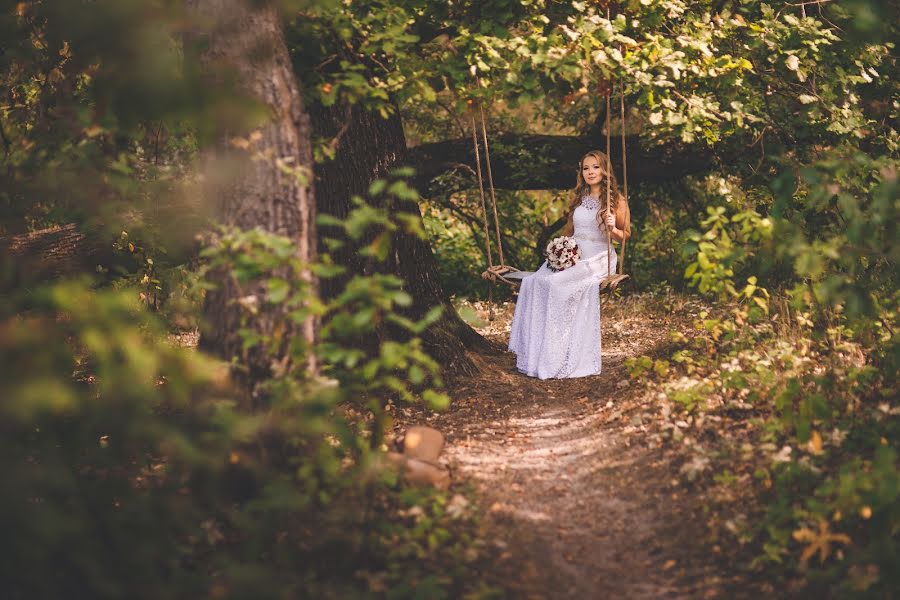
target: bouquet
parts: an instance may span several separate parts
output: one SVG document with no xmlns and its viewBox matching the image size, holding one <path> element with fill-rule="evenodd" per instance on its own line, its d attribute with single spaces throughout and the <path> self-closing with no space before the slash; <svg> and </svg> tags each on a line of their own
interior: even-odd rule
<svg viewBox="0 0 900 600">
<path fill-rule="evenodd" d="M 548 244 L 546 248 L 546 252 L 548 267 L 554 271 L 562 271 L 575 265 L 578 261 L 580 257 L 580 251 L 577 243 L 574 238 L 566 236 L 563 236 L 552 239 Z"/>
</svg>

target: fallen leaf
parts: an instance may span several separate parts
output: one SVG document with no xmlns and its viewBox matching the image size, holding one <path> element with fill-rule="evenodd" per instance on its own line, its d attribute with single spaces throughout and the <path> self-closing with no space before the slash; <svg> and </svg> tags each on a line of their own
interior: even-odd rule
<svg viewBox="0 0 900 600">
<path fill-rule="evenodd" d="M 830 532 L 830 527 L 828 522 L 824 519 L 819 521 L 819 531 L 815 532 L 808 528 L 802 528 L 794 531 L 792 535 L 795 540 L 799 542 L 805 542 L 808 544 L 802 553 L 800 559 L 801 568 L 805 568 L 810 558 L 818 551 L 820 563 L 824 563 L 827 559 L 831 552 L 831 543 L 837 543 L 850 544 L 851 540 L 847 535 L 843 534 Z"/>
<path fill-rule="evenodd" d="M 808 446 L 809 452 L 815 455 L 821 455 L 823 451 L 823 441 L 821 435 L 816 431 L 812 431 Z"/>
</svg>

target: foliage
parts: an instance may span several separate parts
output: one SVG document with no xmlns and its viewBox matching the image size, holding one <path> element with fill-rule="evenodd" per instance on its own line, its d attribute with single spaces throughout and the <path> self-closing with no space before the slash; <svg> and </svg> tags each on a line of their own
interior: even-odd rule
<svg viewBox="0 0 900 600">
<path fill-rule="evenodd" d="M 866 111 L 883 109 L 865 103 L 893 84 L 879 69 L 892 68 L 888 33 L 870 36 L 877 22 L 853 21 L 855 7 L 818 5 L 818 13 L 801 7 L 777 8 L 765 2 L 719 3 L 710 1 L 656 0 L 624 4 L 608 18 L 602 5 L 582 2 L 549 3 L 542 0 L 481 2 L 477 13 L 465 2 L 437 6 L 424 0 L 339 4 L 328 10 L 307 14 L 296 22 L 295 53 L 319 68 L 301 71 L 315 99 L 328 105 L 338 102 L 363 103 L 383 111 L 391 110 L 391 99 L 408 100 L 420 110 L 433 102 L 438 109 L 461 115 L 472 97 L 502 98 L 512 104 L 536 103 L 545 116 L 583 130 L 601 110 L 601 92 L 610 78 L 625 81 L 630 99 L 646 110 L 650 137 L 714 143 L 734 135 L 767 137 L 782 145 L 860 133 L 863 127 L 876 123 Z M 866 7 L 889 23 L 891 10 L 871 3 Z M 854 34 L 862 24 L 870 30 L 865 38 Z M 845 24 L 848 32 L 842 37 L 834 21 Z"/>
<path fill-rule="evenodd" d="M 423 211 L 423 220 L 440 268 L 444 287 L 449 293 L 469 297 L 483 297 L 486 292 L 486 285 L 477 275 L 488 267 L 481 201 L 474 190 L 464 189 L 426 200 Z M 542 237 L 548 230 L 548 225 L 560 217 L 566 204 L 566 192 L 542 191 L 510 191 L 498 190 L 496 194 L 505 261 L 526 270 L 535 270 L 540 264 L 543 248 L 538 248 Z M 499 264 L 499 254 L 491 209 L 488 205 L 489 238 L 494 262 Z M 456 190 L 467 182 L 445 182 L 447 190 Z M 501 297 L 509 292 L 498 285 L 494 292 Z"/>
<path fill-rule="evenodd" d="M 60 0 L 40 2 L 3 2 L 0 6 L 0 34 L 5 44 L 0 60 L 0 114 L 2 118 L 3 166 L 0 199 L 0 231 L 36 229 L 74 220 L 121 224 L 121 214 L 155 216 L 163 208 L 146 201 L 173 187 L 173 179 L 180 171 L 177 162 L 195 147 L 188 123 L 202 124 L 216 102 L 229 102 L 225 95 L 215 99 L 202 92 L 196 72 L 183 63 L 173 36 L 185 16 L 174 3 L 108 0 L 93 3 L 89 16 L 79 5 Z"/>
<path fill-rule="evenodd" d="M 773 316 L 748 325 L 746 311 L 701 313 L 692 336 L 674 335 L 672 360 L 659 376 L 659 400 L 673 405 L 675 423 L 669 429 L 671 440 L 686 444 L 690 425 L 712 421 L 718 434 L 704 437 L 699 431 L 691 442 L 702 463 L 686 463 L 682 471 L 691 481 L 710 468 L 710 456 L 723 474 L 715 480 L 720 487 L 737 480 L 753 485 L 734 506 L 715 509 L 726 514 L 716 515 L 741 543 L 758 553 L 753 566 L 772 577 L 804 575 L 808 593 L 826 592 L 848 597 L 882 597 L 896 587 L 900 485 L 900 462 L 897 451 L 898 416 L 896 371 L 884 370 L 865 359 L 878 351 L 852 340 L 852 331 L 841 325 L 817 332 L 808 312 L 792 315 L 788 301 L 777 299 Z M 646 379 L 648 370 L 662 362 L 648 356 L 629 359 L 631 377 Z M 741 437 L 731 434 L 722 419 L 733 421 L 731 427 L 748 432 Z M 886 344 L 895 350 L 897 345 L 895 338 Z"/>
<path fill-rule="evenodd" d="M 755 463 L 756 495 L 762 502 L 754 520 L 733 529 L 759 552 L 755 567 L 786 576 L 801 574 L 808 590 L 845 596 L 881 597 L 896 587 L 898 473 L 896 397 L 897 343 L 893 328 L 897 307 L 896 254 L 896 132 L 879 117 L 876 99 L 896 95 L 896 88 L 871 68 L 884 59 L 885 46 L 860 42 L 812 17 L 801 20 L 763 7 L 763 19 L 749 26 L 756 43 L 773 39 L 771 68 L 753 70 L 753 78 L 769 91 L 753 111 L 768 115 L 759 139 L 773 131 L 785 145 L 777 156 L 764 156 L 755 167 L 722 179 L 722 195 L 707 200 L 706 217 L 687 237 L 685 275 L 700 291 L 736 304 L 729 314 L 701 318 L 696 338 L 680 340 L 670 379 L 662 384 L 663 394 L 693 419 L 745 410 L 758 415 L 753 442 L 766 449 L 767 462 Z M 795 105 L 779 89 L 813 86 L 825 96 L 813 98 L 801 94 Z M 717 453 L 747 460 L 746 450 L 721 441 Z M 840 140 L 850 134 L 869 141 L 862 150 Z M 785 291 L 791 300 L 773 299 L 770 294 Z"/>
<path fill-rule="evenodd" d="M 629 376 L 635 379 L 640 379 L 651 374 L 661 377 L 665 377 L 668 373 L 669 369 L 669 361 L 662 359 L 653 359 L 647 356 L 639 356 L 626 359 L 625 364 Z"/>
<path fill-rule="evenodd" d="M 218 477 L 227 463 L 218 461 L 226 450 L 228 404 L 216 399 L 214 367 L 205 357 L 168 345 L 157 321 L 141 310 L 132 294 L 95 291 L 76 281 L 42 289 L 4 305 L 2 347 L 3 466 L 10 492 L 3 495 L 3 524 L 8 532 L 3 547 L 3 577 L 10 597 L 51 597 L 77 590 L 114 598 L 129 590 L 144 590 L 148 597 L 163 595 L 170 585 L 198 593 L 203 589 L 195 574 L 177 568 L 187 551 L 189 535 L 200 536 L 209 491 L 203 480 Z M 178 492 L 192 476 L 198 478 L 190 501 Z M 167 571 L 177 575 L 170 582 Z"/>
<path fill-rule="evenodd" d="M 289 241 L 254 231 L 223 231 L 205 257 L 210 267 L 229 269 L 238 285 L 260 284 L 266 295 L 243 294 L 243 313 L 285 306 L 297 320 L 312 312 L 328 319 L 319 347 L 296 345 L 266 386 L 271 402 L 259 413 L 234 407 L 224 378 L 202 354 L 182 352 L 163 341 L 166 325 L 134 304 L 139 301 L 190 327 L 200 287 L 182 251 L 202 219 L 192 202 L 190 159 L 224 115 L 238 131 L 265 116 L 226 87 L 212 89 L 178 41 L 189 26 L 181 3 L 100 0 L 85 6 L 64 0 L 24 1 L 0 2 L 0 234 L 17 233 L 75 220 L 112 232 L 126 260 L 101 285 L 74 281 L 14 291 L 0 309 L 4 471 L 15 494 L 3 497 L 4 526 L 16 547 L 3 548 L 3 580 L 38 597 L 77 593 L 116 598 L 138 581 L 148 597 L 246 595 L 289 589 L 300 595 L 413 594 L 400 580 L 413 556 L 428 564 L 411 577 L 425 590 L 460 595 L 459 579 L 430 573 L 438 559 L 458 565 L 471 539 L 454 539 L 442 497 L 398 497 L 374 474 L 389 397 L 445 404 L 435 366 L 416 339 L 437 313 L 410 321 L 402 282 L 376 268 L 391 250 L 392 233 L 417 227 L 361 202 L 346 221 L 328 221 L 374 265 L 327 304 L 310 299 L 303 281 L 309 267 L 327 278 L 335 266 L 297 264 Z M 436 3 L 421 0 L 281 3 L 292 15 L 290 46 L 308 102 L 357 105 L 385 114 L 400 106 L 408 128 L 423 139 L 456 136 L 468 108 L 483 98 L 507 131 L 544 123 L 555 131 L 584 131 L 597 122 L 609 80 L 622 81 L 647 144 L 698 143 L 712 148 L 711 176 L 633 195 L 636 224 L 631 254 L 637 286 L 665 290 L 688 283 L 726 307 L 700 316 L 695 337 L 674 340 L 671 357 L 631 357 L 626 368 L 673 402 L 685 426 L 706 416 L 743 415 L 764 457 L 754 491 L 766 503 L 738 539 L 752 539 L 758 567 L 803 576 L 814 592 L 883 597 L 897 587 L 898 479 L 896 381 L 898 107 L 895 5 L 864 0 L 809 5 L 701 0 L 644 0 L 621 3 L 608 18 L 603 4 L 538 0 Z M 484 293 L 471 273 L 484 263 L 478 201 L 468 174 L 428 200 L 425 219 L 449 289 L 468 294 Z M 508 261 L 528 265 L 543 230 L 559 216 L 560 203 L 547 195 L 500 193 Z M 369 193 L 407 202 L 417 196 L 399 181 L 375 183 Z M 287 341 L 245 330 L 246 350 L 266 351 Z M 304 377 L 301 368 L 312 351 L 323 361 L 324 382 Z M 498 147 L 515 164 L 539 170 L 541 157 Z M 377 566 L 357 580 L 345 577 L 361 564 Z"/>
<path fill-rule="evenodd" d="M 821 307 L 835 307 L 856 319 L 878 317 L 879 313 L 897 306 L 898 272 L 894 266 L 900 256 L 896 223 L 900 212 L 898 173 L 900 161 L 896 156 L 871 156 L 861 152 L 837 147 L 819 161 L 800 168 L 799 177 L 786 173 L 773 184 L 778 194 L 774 210 L 777 215 L 778 252 L 791 262 L 796 276 L 805 283 L 794 288 L 794 294 Z"/>
<path fill-rule="evenodd" d="M 3 49 L 0 53 L 1 233 L 27 231 L 72 220 L 94 223 L 116 233 L 122 269 L 109 264 L 106 280 L 58 283 L 19 289 L 4 298 L 0 342 L 4 431 L 2 464 L 11 493 L 4 495 L 3 580 L 9 597 L 120 596 L 171 597 L 340 597 L 413 594 L 407 586 L 426 581 L 435 592 L 458 596 L 468 587 L 459 570 L 444 575 L 448 564 L 462 564 L 475 538 L 468 514 L 442 510 L 449 503 L 442 494 L 399 492 L 395 474 L 379 465 L 381 446 L 373 443 L 388 423 L 371 417 L 383 407 L 359 410 L 361 400 L 394 395 L 444 404 L 435 363 L 422 351 L 418 336 L 434 316 L 413 323 L 399 312 L 408 299 L 399 280 L 383 276 L 355 279 L 344 295 L 325 305 L 311 299 L 290 241 L 254 231 L 223 231 L 206 254 L 207 268 L 226 268 L 240 285 L 262 280 L 266 297 L 243 296 L 242 311 L 286 305 L 298 319 L 312 310 L 331 319 L 318 348 L 292 347 L 291 359 L 266 385 L 268 403 L 259 411 L 236 405 L 226 366 L 197 351 L 177 348 L 166 337 L 174 295 L 183 296 L 176 315 L 193 321 L 199 301 L 197 275 L 172 248 L 170 234 L 184 226 L 192 239 L 203 216 L 195 202 L 182 203 L 194 193 L 190 159 L 224 115 L 238 131 L 261 116 L 227 88 L 212 89 L 177 43 L 188 24 L 181 4 L 166 2 L 94 2 L 90 11 L 70 2 L 5 2 L 0 7 Z M 398 227 L 391 216 L 359 205 L 350 222 L 384 241 L 371 256 L 376 262 L 392 249 L 382 232 Z M 324 371 L 336 379 L 302 377 L 299 368 L 310 351 L 325 359 Z M 406 332 L 404 340 L 372 340 L 373 325 L 383 322 Z M 245 349 L 266 350 L 282 340 L 256 337 L 245 327 Z M 429 517 L 414 526 L 403 512 L 418 507 Z M 400 182 L 389 182 L 386 193 L 409 196 Z M 324 277 L 332 266 L 312 265 Z M 285 270 L 291 276 L 271 277 L 272 270 Z"/>
<path fill-rule="evenodd" d="M 642 194 L 632 194 L 632 235 L 627 244 L 625 258 L 625 269 L 631 277 L 630 284 L 638 289 L 663 292 L 668 288 L 680 289 L 685 287 L 684 273 L 688 260 L 682 252 L 685 234 L 697 211 L 669 202 L 672 198 L 671 192 L 663 190 L 651 194 L 649 190 L 642 190 Z M 634 210 L 639 206 L 648 207 L 646 211 Z"/>
<path fill-rule="evenodd" d="M 403 289 L 404 282 L 395 275 L 382 273 L 376 269 L 371 275 L 356 275 L 347 282 L 345 289 L 332 300 L 323 315 L 327 320 L 321 331 L 323 342 L 319 351 L 329 375 L 336 378 L 347 392 L 366 402 L 374 417 L 372 435 L 373 448 L 380 446 L 384 423 L 385 399 L 394 398 L 408 402 L 420 397 L 433 408 L 447 408 L 450 398 L 431 388 L 441 386 L 439 365 L 423 350 L 420 334 L 440 317 L 442 306 L 434 307 L 416 322 L 403 314 L 403 309 L 411 305 L 412 299 Z M 345 243 L 364 243 L 357 253 L 383 263 L 390 254 L 393 235 L 401 226 L 411 235 L 425 236 L 419 221 L 408 213 L 373 207 L 360 198 L 354 198 L 356 208 L 342 221 L 322 215 L 320 222 L 340 227 L 345 235 L 330 242 L 333 248 Z M 410 174 L 406 169 L 394 172 L 395 181 L 376 180 L 369 186 L 370 197 L 385 196 L 397 202 L 418 198 L 418 194 L 408 186 L 403 178 Z M 319 272 L 324 275 L 338 273 L 341 269 L 327 266 Z M 324 263 L 329 266 L 330 260 L 325 256 Z"/>
<path fill-rule="evenodd" d="M 422 351 L 418 336 L 435 316 L 414 323 L 396 312 L 407 302 L 400 282 L 379 274 L 351 279 L 343 293 L 324 305 L 311 299 L 291 241 L 258 231 L 224 231 L 204 253 L 207 269 L 227 269 L 235 280 L 251 286 L 257 278 L 265 281 L 266 298 L 241 299 L 241 309 L 251 312 L 269 304 L 285 305 L 289 317 L 303 320 L 311 309 L 330 318 L 316 349 L 293 344 L 290 363 L 265 384 L 267 405 L 253 411 L 234 403 L 227 366 L 167 342 L 162 322 L 144 308 L 132 290 L 96 290 L 81 282 L 62 283 L 18 296 L 2 315 L 4 467 L 12 493 L 4 496 L 4 523 L 10 534 L 3 549 L 4 577 L 11 597 L 55 597 L 63 593 L 111 598 L 139 591 L 147 597 L 174 596 L 281 597 L 287 589 L 302 597 L 365 597 L 371 593 L 407 597 L 427 588 L 437 595 L 456 595 L 469 586 L 459 565 L 471 560 L 475 534 L 468 511 L 446 510 L 447 496 L 421 491 L 396 491 L 397 475 L 380 464 L 384 397 L 422 398 L 437 406 L 447 401 L 432 385 L 439 383 L 437 365 Z M 360 202 L 347 221 L 351 234 L 390 231 L 398 226 L 388 214 Z M 313 351 L 323 360 L 323 371 L 337 380 L 302 377 L 306 353 Z M 388 339 L 371 343 L 379 324 L 391 324 L 411 334 L 403 341 Z M 272 341 L 247 328 L 245 345 L 276 352 Z M 401 185 L 372 184 L 378 188 L 404 193 Z M 326 262 L 315 267 L 322 276 L 334 271 Z M 378 242 L 371 243 L 374 255 L 384 258 Z"/>
<path fill-rule="evenodd" d="M 684 234 L 687 242 L 683 251 L 693 259 L 686 269 L 683 276 L 702 293 L 729 298 L 737 298 L 741 295 L 736 288 L 734 281 L 743 274 L 760 272 L 759 263 L 752 260 L 763 248 L 772 235 L 772 220 L 760 215 L 755 208 L 733 197 L 732 191 L 727 181 L 721 178 L 709 178 L 719 185 L 719 193 L 724 193 L 724 205 L 712 203 L 706 206 L 706 216 L 700 221 L 703 233 L 688 229 Z M 750 274 L 748 282 L 753 286 L 756 282 L 756 277 Z"/>
<path fill-rule="evenodd" d="M 711 24 L 708 14 L 699 18 L 681 2 L 642 2 L 639 19 L 619 14 L 608 20 L 598 5 L 580 2 L 551 3 L 543 0 L 479 2 L 477 12 L 469 2 L 437 4 L 421 0 L 406 0 L 392 3 L 374 2 L 343 4 L 305 13 L 296 21 L 291 43 L 295 56 L 317 68 L 298 69 L 313 102 L 357 104 L 386 113 L 392 111 L 394 100 L 414 114 L 433 109 L 450 113 L 445 132 L 455 127 L 473 97 L 497 98 L 511 106 L 532 105 L 538 115 L 582 130 L 602 104 L 599 91 L 611 77 L 622 77 L 651 109 L 662 100 L 684 102 L 694 120 L 707 119 L 709 112 L 695 110 L 698 98 L 671 95 L 669 90 L 684 72 L 697 75 L 685 81 L 685 89 L 697 89 L 697 81 L 725 84 L 738 78 L 749 62 L 717 51 L 712 43 L 728 36 L 719 23 Z M 685 125 L 685 137 L 693 136 L 692 129 Z M 648 94 L 637 89 L 658 86 Z M 743 110 L 731 109 L 742 118 Z"/>
</svg>

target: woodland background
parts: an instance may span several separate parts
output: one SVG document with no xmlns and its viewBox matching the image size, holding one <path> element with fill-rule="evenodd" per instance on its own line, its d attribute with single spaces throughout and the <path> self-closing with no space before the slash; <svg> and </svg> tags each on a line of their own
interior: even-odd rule
<svg viewBox="0 0 900 600">
<path fill-rule="evenodd" d="M 627 364 L 634 381 L 665 393 L 685 419 L 724 415 L 752 425 L 739 445 L 711 433 L 712 456 L 683 471 L 700 490 L 743 489 L 750 507 L 716 539 L 734 548 L 742 569 L 788 594 L 887 598 L 900 587 L 900 406 L 897 402 L 898 220 L 898 7 L 873 0 L 798 2 L 707 0 L 554 1 L 548 0 L 425 1 L 3 0 L 0 4 L 0 459 L 6 485 L 0 500 L 2 586 L 6 597 L 500 597 L 505 592 L 479 561 L 478 515 L 454 515 L 443 492 L 405 487 L 382 462 L 392 407 L 404 402 L 451 410 L 454 385 L 478 374 L 476 355 L 497 350 L 476 332 L 486 259 L 471 139 L 471 109 L 485 106 L 507 263 L 536 268 L 544 242 L 559 228 L 577 158 L 613 132 L 613 160 L 619 167 L 621 120 L 605 113 L 605 90 L 624 84 L 633 232 L 626 265 L 634 292 L 668 305 L 673 298 L 699 294 L 708 304 L 690 335 L 674 334 L 667 356 L 634 356 Z"/>
</svg>

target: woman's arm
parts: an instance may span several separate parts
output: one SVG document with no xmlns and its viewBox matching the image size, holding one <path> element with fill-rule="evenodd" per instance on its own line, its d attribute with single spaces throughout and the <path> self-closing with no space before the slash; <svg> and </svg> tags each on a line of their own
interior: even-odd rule
<svg viewBox="0 0 900 600">
<path fill-rule="evenodd" d="M 561 231 L 560 235 L 570 237 L 574 235 L 574 221 L 573 219 L 574 211 L 569 213 L 566 223 Z"/>
<path fill-rule="evenodd" d="M 630 221 L 630 209 L 627 203 L 620 199 L 615 210 L 615 214 L 611 214 L 607 215 L 607 225 L 609 229 L 611 239 L 620 243 L 629 238 L 631 234 Z"/>
</svg>

